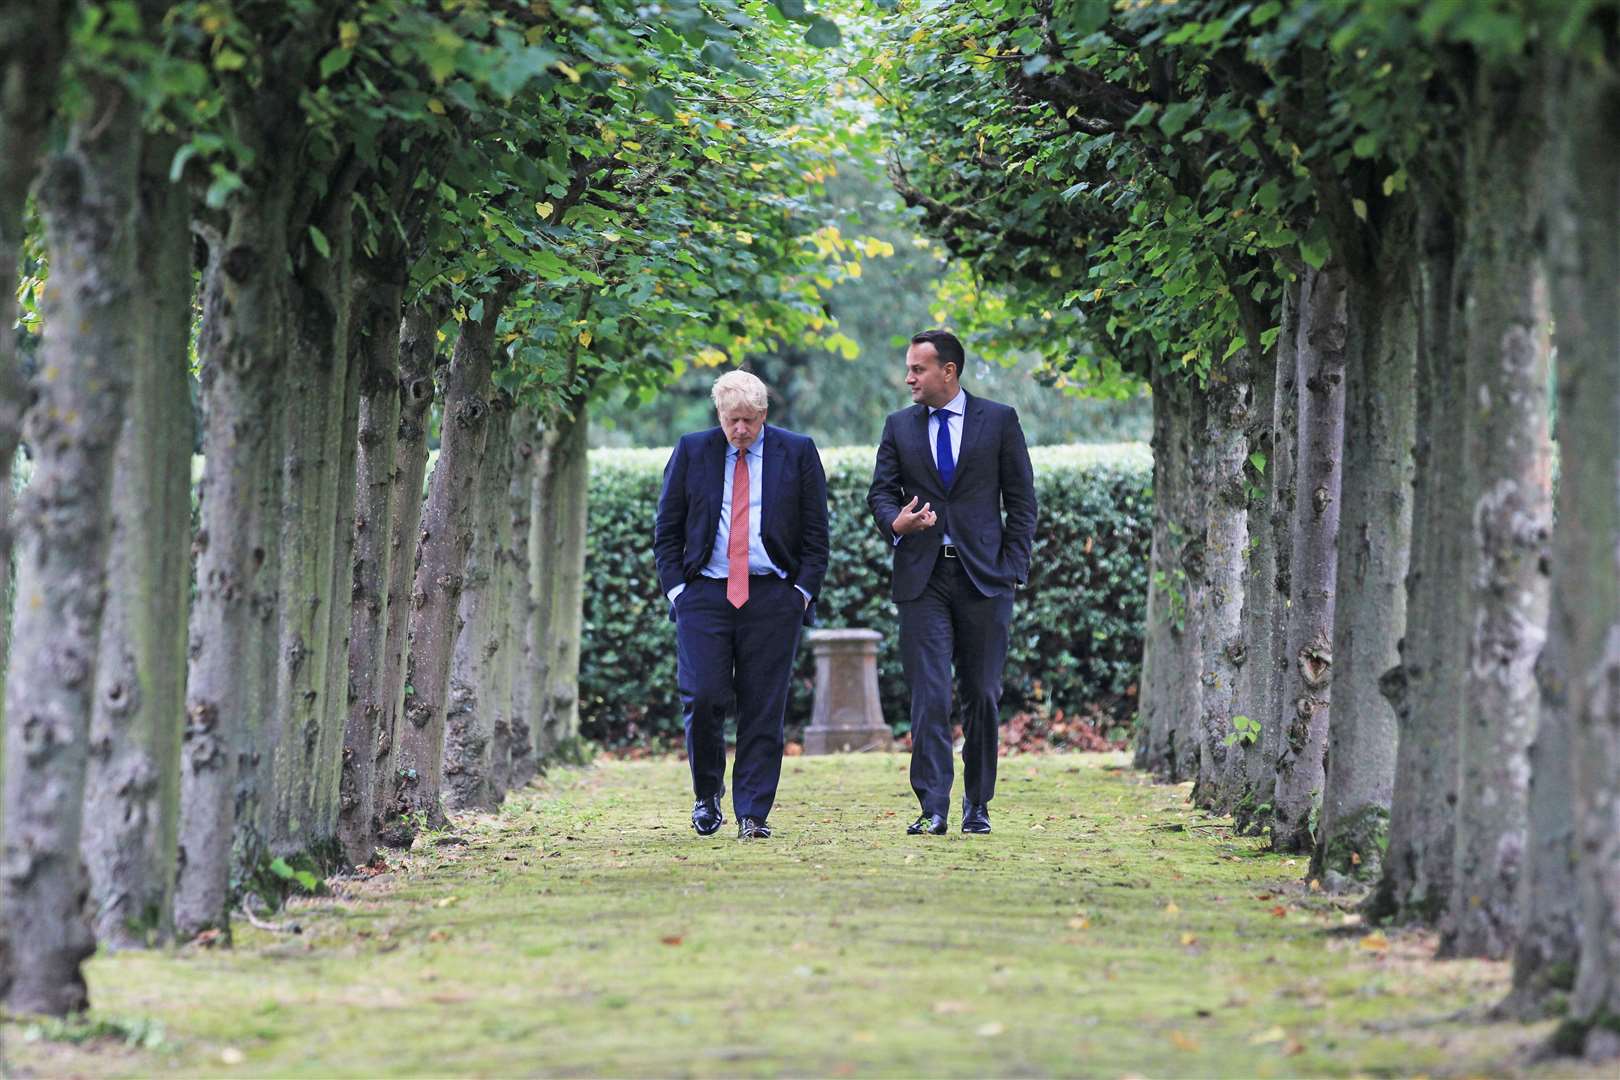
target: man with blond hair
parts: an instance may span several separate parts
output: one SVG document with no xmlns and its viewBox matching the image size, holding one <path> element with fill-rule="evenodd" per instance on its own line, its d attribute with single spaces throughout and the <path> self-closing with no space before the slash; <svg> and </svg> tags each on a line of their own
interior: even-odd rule
<svg viewBox="0 0 1620 1080">
<path fill-rule="evenodd" d="M 767 819 L 775 800 L 784 746 L 783 723 L 791 673 L 802 625 L 811 624 L 829 553 L 826 479 L 817 449 L 809 437 L 766 425 L 768 399 L 765 385 L 749 372 L 733 371 L 718 377 L 711 392 L 720 426 L 681 437 L 666 468 L 657 510 L 654 550 L 659 577 L 676 628 L 678 675 L 695 803 L 690 820 L 700 836 L 714 835 L 725 821 L 719 801 L 725 790 L 726 753 L 723 724 L 729 704 L 737 707 L 737 744 L 732 773 L 732 799 L 740 840 L 769 838 Z"/>
</svg>

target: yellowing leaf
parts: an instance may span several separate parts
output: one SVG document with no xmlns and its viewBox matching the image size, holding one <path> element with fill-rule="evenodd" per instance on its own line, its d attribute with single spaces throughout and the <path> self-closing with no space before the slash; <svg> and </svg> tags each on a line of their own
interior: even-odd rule
<svg viewBox="0 0 1620 1080">
<path fill-rule="evenodd" d="M 446 114 L 446 109 L 442 102 L 436 98 L 429 98 L 426 103 L 427 110 L 436 115 L 442 116 Z"/>
<path fill-rule="evenodd" d="M 549 219 L 552 215 L 554 211 L 554 205 L 549 202 L 536 202 L 535 209 L 538 215 L 544 219 Z"/>
<path fill-rule="evenodd" d="M 1274 1026 L 1255 1034 L 1248 1040 L 1250 1045 L 1256 1046 L 1282 1042 L 1288 1037 L 1286 1032 L 1281 1026 Z"/>
<path fill-rule="evenodd" d="M 1390 943 L 1386 935 L 1380 931 L 1376 931 L 1367 935 L 1360 940 L 1360 947 L 1365 950 L 1377 953 L 1386 953 L 1390 947 Z"/>
<path fill-rule="evenodd" d="M 1165 908 L 1163 910 L 1166 915 L 1174 915 L 1179 914 L 1180 910 L 1179 906 L 1172 901 L 1166 904 Z"/>
<path fill-rule="evenodd" d="M 1084 916 L 1076 916 L 1069 919 L 1067 923 L 1068 928 L 1075 930 L 1082 930 L 1090 927 L 1090 919 Z"/>
<path fill-rule="evenodd" d="M 754 240 L 753 235 L 746 231 L 739 230 L 734 234 L 737 241 L 745 245 L 751 245 Z"/>
<path fill-rule="evenodd" d="M 247 61 L 242 53 L 227 47 L 220 50 L 214 58 L 214 66 L 221 71 L 234 71 L 242 69 Z"/>
<path fill-rule="evenodd" d="M 1366 202 L 1358 197 L 1352 200 L 1352 207 L 1353 211 L 1358 218 L 1363 221 L 1368 221 L 1368 208 Z"/>
<path fill-rule="evenodd" d="M 1169 1037 L 1172 1044 L 1179 1050 L 1183 1052 L 1196 1052 L 1199 1048 L 1199 1044 L 1191 1037 L 1179 1031 L 1172 1031 Z"/>
<path fill-rule="evenodd" d="M 858 279 L 862 277 L 863 271 L 862 263 L 857 262 L 853 262 L 846 265 L 845 269 L 847 274 L 851 278 Z"/>
<path fill-rule="evenodd" d="M 642 149 L 642 144 L 632 140 L 626 140 L 621 144 L 623 148 L 632 151 L 638 151 Z"/>
<path fill-rule="evenodd" d="M 351 21 L 344 21 L 339 23 L 339 36 L 341 48 L 350 49 L 354 48 L 359 38 L 359 27 L 357 22 Z"/>
<path fill-rule="evenodd" d="M 616 242 L 621 238 L 619 233 L 612 231 L 604 231 L 601 235 L 604 240 L 610 243 Z"/>
<path fill-rule="evenodd" d="M 580 73 L 576 69 L 560 60 L 557 60 L 555 65 L 559 72 L 565 76 L 572 83 L 579 83 L 581 79 Z"/>
<path fill-rule="evenodd" d="M 579 343 L 584 347 L 589 348 L 593 339 L 591 334 L 588 330 L 581 332 L 578 336 Z"/>
<path fill-rule="evenodd" d="M 1180 936 L 1180 941 L 1183 946 L 1192 946 L 1197 944 L 1198 940 L 1197 935 L 1189 932 L 1185 932 Z"/>
</svg>

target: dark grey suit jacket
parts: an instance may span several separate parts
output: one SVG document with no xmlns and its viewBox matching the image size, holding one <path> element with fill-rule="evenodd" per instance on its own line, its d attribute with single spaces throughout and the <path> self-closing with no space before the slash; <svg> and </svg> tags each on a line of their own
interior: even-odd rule
<svg viewBox="0 0 1620 1080">
<path fill-rule="evenodd" d="M 892 596 L 898 602 L 920 597 L 942 548 L 944 534 L 948 531 L 973 585 L 986 596 L 1006 595 L 1027 581 L 1037 516 L 1032 466 L 1016 411 L 1007 405 L 967 395 L 961 443 L 950 489 L 944 488 L 929 435 L 928 408 L 920 404 L 891 414 L 886 418 L 867 501 L 884 536 L 893 541 L 892 521 L 913 496 L 930 505 L 940 518 L 931 529 L 905 536 L 894 546 Z"/>
</svg>

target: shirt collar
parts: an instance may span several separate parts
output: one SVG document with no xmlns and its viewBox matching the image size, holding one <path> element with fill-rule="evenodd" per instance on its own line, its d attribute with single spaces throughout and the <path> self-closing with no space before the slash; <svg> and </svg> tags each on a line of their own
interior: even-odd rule
<svg viewBox="0 0 1620 1080">
<path fill-rule="evenodd" d="M 757 460 L 762 460 L 762 451 L 768 428 L 762 430 L 758 438 L 752 443 L 747 452 L 748 456 Z M 737 449 L 726 440 L 726 460 L 733 463 L 736 459 Z"/>
<path fill-rule="evenodd" d="M 930 409 L 929 414 L 931 416 L 940 411 L 948 412 L 960 416 L 965 412 L 965 391 L 959 387 L 957 395 L 944 406 L 937 409 Z"/>
</svg>

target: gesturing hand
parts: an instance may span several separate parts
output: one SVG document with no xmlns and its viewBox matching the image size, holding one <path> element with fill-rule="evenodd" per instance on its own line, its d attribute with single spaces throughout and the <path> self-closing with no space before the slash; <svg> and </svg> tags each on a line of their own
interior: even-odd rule
<svg viewBox="0 0 1620 1080">
<path fill-rule="evenodd" d="M 937 516 L 931 509 L 931 504 L 925 503 L 918 507 L 918 497 L 914 496 L 893 521 L 891 530 L 897 535 L 907 535 L 923 531 L 933 526 L 937 520 Z"/>
</svg>

